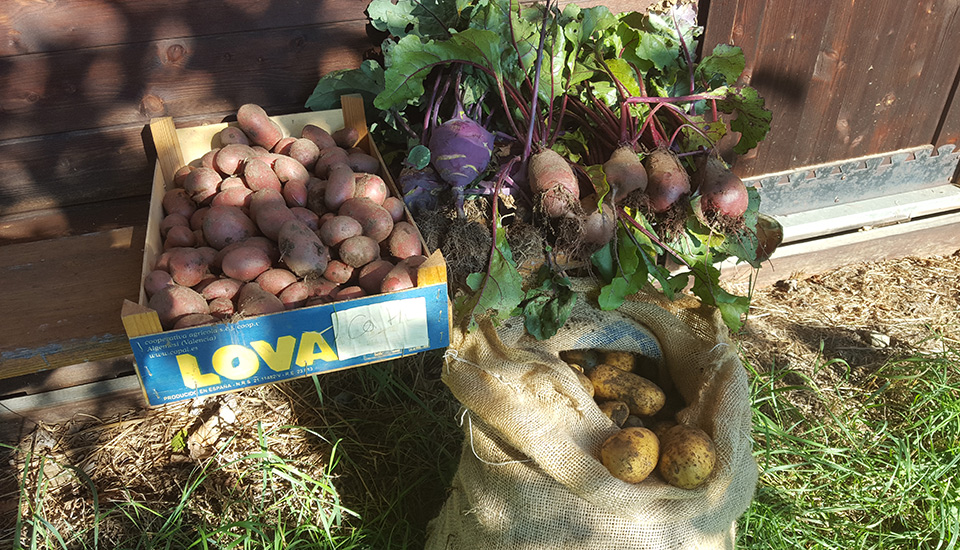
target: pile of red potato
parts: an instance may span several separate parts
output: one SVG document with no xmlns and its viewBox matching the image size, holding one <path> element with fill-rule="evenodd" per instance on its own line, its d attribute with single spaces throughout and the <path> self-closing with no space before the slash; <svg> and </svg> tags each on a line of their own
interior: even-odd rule
<svg viewBox="0 0 960 550">
<path fill-rule="evenodd" d="M 357 146 L 357 132 L 347 128 L 331 132 L 312 124 L 304 127 L 299 137 L 284 137 L 282 130 L 258 105 L 248 104 L 239 108 L 236 125 L 220 131 L 220 146 L 179 169 L 162 202 L 164 214 L 160 227 L 164 250 L 143 283 L 149 307 L 157 311 L 164 329 L 178 329 L 230 320 L 416 287 L 418 266 L 425 262 L 419 232 L 407 219 L 403 201 L 393 195 L 379 173 L 379 160 Z"/>
</svg>

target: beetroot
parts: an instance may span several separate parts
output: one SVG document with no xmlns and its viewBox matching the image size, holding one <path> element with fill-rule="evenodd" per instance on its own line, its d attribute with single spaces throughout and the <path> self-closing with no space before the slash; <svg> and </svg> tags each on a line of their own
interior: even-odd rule
<svg viewBox="0 0 960 550">
<path fill-rule="evenodd" d="M 646 192 L 651 210 L 655 213 L 665 213 L 685 196 L 689 195 L 691 189 L 689 176 L 677 157 L 674 153 L 666 149 L 658 149 L 651 152 L 644 160 L 648 181 Z"/>
<path fill-rule="evenodd" d="M 713 156 L 706 158 L 694 175 L 694 182 L 700 195 L 699 210 L 707 217 L 719 217 L 731 221 L 740 219 L 747 210 L 749 199 L 746 187 L 742 180 L 729 169 L 722 160 Z"/>
</svg>

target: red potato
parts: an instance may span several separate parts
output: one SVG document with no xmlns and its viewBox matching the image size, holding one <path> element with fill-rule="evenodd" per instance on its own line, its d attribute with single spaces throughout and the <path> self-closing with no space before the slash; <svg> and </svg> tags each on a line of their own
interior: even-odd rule
<svg viewBox="0 0 960 550">
<path fill-rule="evenodd" d="M 363 234 L 363 228 L 361 223 L 352 217 L 346 216 L 332 216 L 328 220 L 323 222 L 318 233 L 322 241 L 328 246 L 335 247 L 348 238 Z"/>
<path fill-rule="evenodd" d="M 359 235 L 344 240 L 339 246 L 339 254 L 341 261 L 350 266 L 356 268 L 361 267 L 375 260 L 380 258 L 380 249 L 377 242 L 373 239 L 364 235 Z"/>
<path fill-rule="evenodd" d="M 326 269 L 330 257 L 328 248 L 314 232 L 302 222 L 294 218 L 282 224 L 278 237 L 278 244 L 281 254 L 281 260 L 289 269 L 300 277 L 317 278 L 321 276 Z"/>
<path fill-rule="evenodd" d="M 360 298 L 366 296 L 367 294 L 363 289 L 358 286 L 350 286 L 339 288 L 332 295 L 333 301 L 343 301 Z"/>
<path fill-rule="evenodd" d="M 242 241 L 257 234 L 257 227 L 254 223 L 239 207 L 229 206 L 212 206 L 203 220 L 203 232 L 206 242 L 212 247 L 219 250 L 231 243 Z"/>
<path fill-rule="evenodd" d="M 242 178 L 248 188 L 254 191 L 268 189 L 281 192 L 282 188 L 282 184 L 271 166 L 263 157 L 258 158 L 250 158 L 244 165 Z"/>
<path fill-rule="evenodd" d="M 214 168 L 200 167 L 191 172 L 186 178 L 184 182 L 184 189 L 193 201 L 198 204 L 202 204 L 208 201 L 217 193 L 220 184 L 222 180 L 222 176 Z"/>
<path fill-rule="evenodd" d="M 577 178 L 569 164 L 562 156 L 551 149 L 544 149 L 530 157 L 528 168 L 528 177 L 530 188 L 540 198 L 540 207 L 547 216 L 553 218 L 562 217 L 572 210 L 572 205 L 579 201 L 580 193 Z"/>
<path fill-rule="evenodd" d="M 414 274 L 418 271 L 420 266 L 428 260 L 427 256 L 423 255 L 418 255 L 416 256 L 411 256 L 402 260 L 397 263 L 407 266 Z"/>
<path fill-rule="evenodd" d="M 634 191 L 642 192 L 646 189 L 648 180 L 646 171 L 637 153 L 629 146 L 622 146 L 615 150 L 602 166 L 613 196 L 614 202 L 618 202 Z"/>
<path fill-rule="evenodd" d="M 163 288 L 151 297 L 148 302 L 148 307 L 156 311 L 162 326 L 166 329 L 171 329 L 179 319 L 187 315 L 198 313 L 204 314 L 209 312 L 208 302 L 198 293 L 187 287 L 179 285 L 172 285 Z"/>
<path fill-rule="evenodd" d="M 200 253 L 203 260 L 208 266 L 212 266 L 212 264 L 219 251 L 211 247 L 204 245 L 198 245 L 196 248 L 199 253 Z"/>
<path fill-rule="evenodd" d="M 329 169 L 336 164 L 346 164 L 348 159 L 348 153 L 342 148 L 334 146 L 329 148 L 321 149 L 319 158 L 314 166 L 314 173 L 318 178 L 327 179 L 329 174 Z"/>
<path fill-rule="evenodd" d="M 327 183 L 325 187 L 325 204 L 328 209 L 335 212 L 345 201 L 354 197 L 356 193 L 356 175 L 348 165 L 341 163 L 330 167 L 328 174 Z"/>
<path fill-rule="evenodd" d="M 319 150 L 335 147 L 336 143 L 331 135 L 327 130 L 312 124 L 308 124 L 303 127 L 301 134 L 302 137 L 311 141 L 316 144 Z"/>
<path fill-rule="evenodd" d="M 320 147 L 313 141 L 306 138 L 298 138 L 291 144 L 287 154 L 302 165 L 307 171 L 312 171 L 320 155 Z"/>
<path fill-rule="evenodd" d="M 379 292 L 383 281 L 386 276 L 396 265 L 386 260 L 378 259 L 367 264 L 360 268 L 357 280 L 357 284 L 368 294 L 375 294 Z"/>
<path fill-rule="evenodd" d="M 160 223 L 160 228 L 159 226 L 161 237 L 165 238 L 168 232 L 172 227 L 179 226 L 183 226 L 190 227 L 190 219 L 179 213 L 174 213 L 164 216 Z"/>
<path fill-rule="evenodd" d="M 272 267 L 270 259 L 264 251 L 258 248 L 251 246 L 240 246 L 225 254 L 221 263 L 221 270 L 225 276 L 245 282 L 252 281 Z"/>
<path fill-rule="evenodd" d="M 280 268 L 270 268 L 257 277 L 256 282 L 266 291 L 278 296 L 284 289 L 297 281 L 297 276 L 292 272 L 286 269 Z"/>
<path fill-rule="evenodd" d="M 246 317 L 272 313 L 282 312 L 286 309 L 282 301 L 276 296 L 264 290 L 255 282 L 248 282 L 239 290 L 237 301 L 237 312 L 241 315 Z"/>
<path fill-rule="evenodd" d="M 178 213 L 188 218 L 197 210 L 198 206 L 190 197 L 188 193 L 182 188 L 174 188 L 165 192 L 161 202 L 165 214 L 169 214 Z"/>
<path fill-rule="evenodd" d="M 290 208 L 296 218 L 303 222 L 313 231 L 318 231 L 320 226 L 319 217 L 316 213 L 304 207 L 299 206 L 295 206 Z"/>
<path fill-rule="evenodd" d="M 168 250 L 168 270 L 174 282 L 185 287 L 191 287 L 201 282 L 209 273 L 209 265 L 205 262 L 204 257 L 197 249 L 182 247 Z"/>
<path fill-rule="evenodd" d="M 189 165 L 184 165 L 179 168 L 174 174 L 172 182 L 174 187 L 182 188 L 186 176 L 197 167 Z"/>
<path fill-rule="evenodd" d="M 350 151 L 347 156 L 347 163 L 355 172 L 362 173 L 375 173 L 379 171 L 380 165 L 377 158 L 362 151 Z"/>
<path fill-rule="evenodd" d="M 323 276 L 330 281 L 339 284 L 344 284 L 352 279 L 355 269 L 339 260 L 331 260 L 328 264 Z"/>
<path fill-rule="evenodd" d="M 145 293 L 149 297 L 166 287 L 176 284 L 168 272 L 160 269 L 155 269 L 146 275 L 143 282 L 143 288 Z"/>
<path fill-rule="evenodd" d="M 210 314 L 221 320 L 226 319 L 234 315 L 236 309 L 234 302 L 230 299 L 221 297 L 210 300 L 208 303 Z"/>
<path fill-rule="evenodd" d="M 217 147 L 212 149 L 203 155 L 195 162 L 197 167 L 205 167 L 215 169 L 215 159 L 219 149 L 221 148 Z"/>
<path fill-rule="evenodd" d="M 328 212 L 325 202 L 325 197 L 327 180 L 322 180 L 313 176 L 308 182 L 306 186 L 307 194 L 305 207 L 321 216 Z"/>
<path fill-rule="evenodd" d="M 645 192 L 649 200 L 651 210 L 656 213 L 664 213 L 680 202 L 682 198 L 688 196 L 691 190 L 689 176 L 677 157 L 674 153 L 666 149 L 658 149 L 653 151 L 644 158 L 644 165 L 648 179 L 648 184 Z"/>
<path fill-rule="evenodd" d="M 265 205 L 272 204 L 286 205 L 286 201 L 283 197 L 281 192 L 271 189 L 262 189 L 255 192 L 251 195 L 249 209 L 250 217 L 255 220 L 260 209 Z"/>
<path fill-rule="evenodd" d="M 346 150 L 352 148 L 358 144 L 360 137 L 358 129 L 351 127 L 344 127 L 331 133 L 331 135 L 338 146 Z"/>
<path fill-rule="evenodd" d="M 200 247 L 204 247 L 208 246 L 204 236 L 202 230 L 194 230 L 195 245 L 193 246 Z"/>
<path fill-rule="evenodd" d="M 221 147 L 233 144 L 250 145 L 250 141 L 248 137 L 239 127 L 233 126 L 229 126 L 225 128 L 218 134 L 220 139 Z"/>
<path fill-rule="evenodd" d="M 274 146 L 270 151 L 277 154 L 288 155 L 291 146 L 297 138 L 289 136 L 280 139 Z"/>
<path fill-rule="evenodd" d="M 249 238 L 243 242 L 244 245 L 249 246 L 253 246 L 259 248 L 265 252 L 271 260 L 272 264 L 278 262 L 280 257 L 280 252 L 276 242 L 262 235 L 258 235 Z"/>
<path fill-rule="evenodd" d="M 224 178 L 220 183 L 219 189 L 222 191 L 223 190 L 229 189 L 237 187 L 246 188 L 246 186 L 242 179 L 238 176 L 232 175 Z"/>
<path fill-rule="evenodd" d="M 404 259 L 408 257 L 422 255 L 423 252 L 419 233 L 413 225 L 405 221 L 395 222 L 392 232 L 386 241 L 388 250 L 391 255 L 398 259 Z"/>
<path fill-rule="evenodd" d="M 285 203 L 268 203 L 257 208 L 254 220 L 263 235 L 274 240 L 278 240 L 281 228 L 288 221 L 297 219 L 295 215 Z"/>
<path fill-rule="evenodd" d="M 306 182 L 296 181 L 290 180 L 283 185 L 282 194 L 287 205 L 292 208 L 297 207 L 306 207 L 307 201 L 307 191 Z"/>
<path fill-rule="evenodd" d="M 292 158 L 287 156 L 279 156 L 273 162 L 272 167 L 282 185 L 285 185 L 294 182 L 301 186 L 305 187 L 310 177 L 310 173 L 299 162 Z"/>
<path fill-rule="evenodd" d="M 206 325 L 213 324 L 219 321 L 218 318 L 208 313 L 192 313 L 184 316 L 177 320 L 173 327 L 174 330 L 189 328 Z"/>
<path fill-rule="evenodd" d="M 239 127 L 248 137 L 252 143 L 259 145 L 269 150 L 273 148 L 278 141 L 283 137 L 282 131 L 276 123 L 270 119 L 262 107 L 255 104 L 244 104 L 238 109 L 237 116 L 237 122 Z"/>
<path fill-rule="evenodd" d="M 699 208 L 706 217 L 717 216 L 733 221 L 741 219 L 748 209 L 749 197 L 745 183 L 729 169 L 720 158 L 711 156 L 706 158 L 697 171 L 693 175 L 695 185 L 700 195 Z"/>
<path fill-rule="evenodd" d="M 202 295 L 206 300 L 210 301 L 219 298 L 224 298 L 231 300 L 235 298 L 244 282 L 236 279 L 221 277 L 197 286 L 193 288 Z"/>
<path fill-rule="evenodd" d="M 386 239 L 392 233 L 394 224 L 392 216 L 386 209 L 367 198 L 354 198 L 346 201 L 339 208 L 338 215 L 351 217 L 360 222 L 363 228 L 363 234 L 373 239 L 378 243 Z"/>
<path fill-rule="evenodd" d="M 305 280 L 310 290 L 311 300 L 315 299 L 320 303 L 326 303 L 332 301 L 333 296 L 339 287 L 340 286 L 322 277 L 317 279 Z"/>
<path fill-rule="evenodd" d="M 392 218 L 395 223 L 404 220 L 406 212 L 403 200 L 393 196 L 389 196 L 384 199 L 382 206 L 390 213 Z"/>
<path fill-rule="evenodd" d="M 383 293 L 399 291 L 416 287 L 415 277 L 411 276 L 411 272 L 407 265 L 398 264 L 391 269 L 384 278 L 382 282 L 379 291 Z"/>
<path fill-rule="evenodd" d="M 286 288 L 277 296 L 287 309 L 291 309 L 303 307 L 310 296 L 310 288 L 305 282 L 297 281 Z"/>
<path fill-rule="evenodd" d="M 381 206 L 389 194 L 386 184 L 380 176 L 370 173 L 357 173 L 355 180 L 355 189 L 353 198 L 366 197 Z"/>
<path fill-rule="evenodd" d="M 249 208 L 251 198 L 253 191 L 244 186 L 232 186 L 225 189 L 221 189 L 210 201 L 210 206 L 232 206 L 244 209 Z"/>
<path fill-rule="evenodd" d="M 186 247 L 195 247 L 197 244 L 197 238 L 194 231 L 187 226 L 181 225 L 170 228 L 163 242 L 163 247 L 165 251 L 173 248 Z"/>
<path fill-rule="evenodd" d="M 202 223 L 204 218 L 209 210 L 209 206 L 202 206 L 204 207 L 197 208 L 191 216 L 189 216 L 190 224 L 191 229 L 195 230 L 202 230 Z"/>
<path fill-rule="evenodd" d="M 218 172 L 225 175 L 236 175 L 241 173 L 245 162 L 250 158 L 256 155 L 255 151 L 248 145 L 242 144 L 228 144 L 221 148 L 217 154 L 214 160 L 215 167 Z"/>
</svg>

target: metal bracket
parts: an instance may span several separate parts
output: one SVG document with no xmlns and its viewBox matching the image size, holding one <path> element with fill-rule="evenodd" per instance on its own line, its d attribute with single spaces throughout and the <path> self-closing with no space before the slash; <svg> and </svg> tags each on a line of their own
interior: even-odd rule
<svg viewBox="0 0 960 550">
<path fill-rule="evenodd" d="M 770 215 L 783 215 L 803 212 L 948 184 L 953 180 L 960 164 L 960 150 L 949 144 L 936 149 L 931 144 L 902 150 L 758 176 L 744 179 L 745 183 L 757 188 L 761 197 L 761 211 Z"/>
</svg>

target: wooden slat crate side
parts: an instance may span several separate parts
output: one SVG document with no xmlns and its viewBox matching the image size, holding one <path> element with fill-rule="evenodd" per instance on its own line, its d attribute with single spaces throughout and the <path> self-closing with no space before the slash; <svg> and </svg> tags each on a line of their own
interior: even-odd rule
<svg viewBox="0 0 960 550">
<path fill-rule="evenodd" d="M 710 52 L 716 43 L 730 43 L 743 47 L 747 63 L 743 81 L 757 88 L 774 114 L 772 131 L 754 152 L 736 161 L 736 170 L 745 177 L 931 143 L 960 63 L 951 39 L 960 33 L 960 0 L 927 1 L 921 6 L 886 0 L 864 3 L 843 3 L 818 0 L 803 2 L 740 0 L 711 0 L 707 17 L 705 52 Z"/>
<path fill-rule="evenodd" d="M 365 51 L 371 47 L 363 20 L 334 24 L 230 34 L 179 38 L 0 59 L 0 140 L 95 128 L 149 123 L 149 119 L 160 116 L 179 116 L 235 110 L 242 103 L 253 102 L 265 107 L 300 108 L 315 86 L 320 76 L 331 71 L 359 66 Z"/>
<path fill-rule="evenodd" d="M 0 35 L 6 38 L 0 42 L 0 57 L 92 48 L 152 40 L 171 39 L 186 36 L 212 35 L 330 23 L 365 20 L 366 1 L 351 1 L 285 0 L 281 2 L 264 2 L 260 0 L 234 0 L 226 3 L 221 0 L 122 0 L 110 2 L 99 0 L 52 0 L 43 2 L 6 2 L 4 17 L 0 19 Z"/>
</svg>

